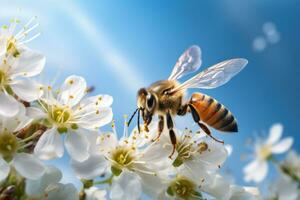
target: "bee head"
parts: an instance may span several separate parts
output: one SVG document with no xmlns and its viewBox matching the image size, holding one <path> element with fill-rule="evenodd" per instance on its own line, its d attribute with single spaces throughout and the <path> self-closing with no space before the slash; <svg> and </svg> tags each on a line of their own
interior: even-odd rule
<svg viewBox="0 0 300 200">
<path fill-rule="evenodd" d="M 156 105 L 156 99 L 154 95 L 155 94 L 153 94 L 145 89 L 146 88 L 141 88 L 138 92 L 138 98 L 137 105 L 138 103 L 138 108 L 143 109 L 151 113 L 153 113 L 154 110 Z"/>
</svg>

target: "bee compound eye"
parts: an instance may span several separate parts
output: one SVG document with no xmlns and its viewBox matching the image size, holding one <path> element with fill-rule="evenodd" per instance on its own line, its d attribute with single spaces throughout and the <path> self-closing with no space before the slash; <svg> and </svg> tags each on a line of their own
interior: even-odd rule
<svg viewBox="0 0 300 200">
<path fill-rule="evenodd" d="M 148 94 L 147 97 L 147 106 L 149 110 L 152 110 L 154 106 L 154 96 L 152 94 Z"/>
</svg>

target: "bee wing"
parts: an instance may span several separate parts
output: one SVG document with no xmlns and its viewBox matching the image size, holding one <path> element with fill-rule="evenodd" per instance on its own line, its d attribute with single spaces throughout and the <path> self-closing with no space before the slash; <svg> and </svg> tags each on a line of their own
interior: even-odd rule
<svg viewBox="0 0 300 200">
<path fill-rule="evenodd" d="M 175 92 L 181 90 L 191 88 L 199 88 L 210 89 L 218 87 L 228 82 L 231 78 L 237 74 L 246 66 L 248 62 L 246 59 L 240 58 L 235 58 L 237 59 L 233 59 L 224 61 L 212 66 L 196 75 L 190 79 L 186 81 L 172 90 L 171 92 Z"/>
<path fill-rule="evenodd" d="M 181 78 L 182 76 L 195 71 L 198 70 L 201 65 L 202 62 L 201 57 L 201 50 L 199 46 L 194 45 L 190 47 L 179 57 L 179 58 L 175 65 L 171 74 L 168 80 L 173 80 Z"/>
</svg>

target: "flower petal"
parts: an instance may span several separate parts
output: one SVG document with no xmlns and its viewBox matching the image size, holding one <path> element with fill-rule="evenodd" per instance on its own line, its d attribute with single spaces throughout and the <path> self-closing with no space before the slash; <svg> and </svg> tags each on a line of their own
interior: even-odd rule
<svg viewBox="0 0 300 200">
<path fill-rule="evenodd" d="M 93 179 L 101 175 L 105 172 L 108 167 L 109 163 L 108 162 L 103 155 L 97 154 L 93 154 L 95 155 L 90 155 L 90 157 L 86 160 L 82 162 L 79 162 L 75 160 L 71 160 L 71 166 L 75 173 L 77 177 L 87 179 Z"/>
<path fill-rule="evenodd" d="M 32 122 L 32 119 L 26 116 L 25 106 L 23 104 L 19 103 L 18 102 L 19 109 L 18 109 L 19 111 L 15 116 L 11 117 L 7 117 L 2 120 L 3 122 L 3 126 L 10 132 L 14 132 L 18 131 L 27 126 Z"/>
<path fill-rule="evenodd" d="M 5 179 L 8 175 L 10 171 L 10 167 L 6 161 L 2 158 L 0 156 L 0 182 Z"/>
<path fill-rule="evenodd" d="M 14 78 L 18 76 L 29 77 L 35 76 L 39 74 L 40 74 L 44 67 L 46 59 L 43 55 L 39 53 L 28 48 L 23 47 L 18 49 L 20 53 L 20 56 L 16 58 L 12 57 L 7 61 L 12 63 L 10 63 L 12 67 L 10 71 L 9 70 L 10 75 L 14 77 Z"/>
<path fill-rule="evenodd" d="M 106 196 L 107 192 L 106 191 L 93 186 L 87 189 L 85 189 L 85 192 L 87 196 L 86 196 L 88 200 L 106 200 Z"/>
<path fill-rule="evenodd" d="M 212 181 L 213 180 L 211 184 L 205 185 L 202 187 L 203 191 L 204 191 L 211 195 L 217 199 L 227 199 L 226 196 L 228 196 L 229 191 L 230 187 L 230 185 L 228 181 L 219 175 L 217 174 L 212 174 L 211 177 Z"/>
<path fill-rule="evenodd" d="M 293 143 L 293 139 L 292 137 L 288 137 L 284 139 L 277 143 L 278 144 L 273 145 L 271 149 L 272 153 L 279 154 L 279 153 L 283 153 L 289 150 L 291 147 Z"/>
<path fill-rule="evenodd" d="M 23 100 L 29 102 L 36 100 L 42 96 L 43 92 L 44 91 L 40 89 L 40 85 L 34 81 L 29 79 L 24 79 L 20 80 L 16 80 L 11 86 L 15 94 Z"/>
<path fill-rule="evenodd" d="M 41 177 L 45 172 L 45 168 L 42 162 L 31 154 L 23 153 L 19 153 L 15 155 L 13 162 L 14 168 L 15 166 L 16 171 L 24 177 L 28 179 L 37 179 Z"/>
<path fill-rule="evenodd" d="M 118 177 L 114 177 L 113 180 L 111 188 L 110 197 L 113 200 L 136 200 L 140 199 L 142 191 L 142 189 L 140 179 L 138 175 L 134 173 L 127 171 L 123 171 Z"/>
<path fill-rule="evenodd" d="M 56 189 L 54 189 L 49 192 L 45 199 L 46 200 L 61 200 L 59 199 L 68 200 L 77 200 L 79 199 L 78 194 L 78 192 L 74 185 L 70 183 L 66 184 L 63 184 L 59 183 L 55 185 L 52 187 Z"/>
<path fill-rule="evenodd" d="M 80 108 L 81 106 L 84 110 L 87 107 L 93 106 L 94 107 L 110 107 L 112 105 L 113 101 L 113 97 L 109 95 L 103 94 L 105 95 L 99 95 L 90 97 L 83 99 L 80 103 Z"/>
<path fill-rule="evenodd" d="M 26 114 L 27 116 L 36 120 L 42 119 L 42 118 L 46 117 L 46 113 L 42 112 L 44 111 L 38 108 L 32 107 L 27 107 L 26 110 Z"/>
<path fill-rule="evenodd" d="M 63 156 L 64 150 L 62 140 L 60 136 L 55 127 L 51 129 L 50 129 L 43 133 L 36 145 L 34 152 L 40 159 L 46 160 L 58 158 Z"/>
<path fill-rule="evenodd" d="M 207 138 L 207 139 L 202 140 L 208 145 L 208 150 L 200 153 L 202 154 L 197 154 L 196 159 L 199 164 L 201 163 L 202 166 L 209 170 L 215 170 L 217 169 L 224 163 L 228 156 L 228 152 L 224 144 L 219 143 Z"/>
<path fill-rule="evenodd" d="M 17 100 L 13 98 L 13 97 L 2 92 L 0 92 L 0 115 L 7 117 L 11 117 L 16 115 L 17 114 L 19 110 L 19 106 Z"/>
<path fill-rule="evenodd" d="M 26 194 L 32 198 L 41 198 L 44 194 L 45 189 L 51 184 L 57 183 L 61 180 L 62 176 L 62 174 L 56 167 L 52 166 L 46 166 L 46 169 L 44 175 L 40 178 L 36 180 L 32 180 L 28 179 L 26 181 L 26 186 L 25 191 L 26 189 Z"/>
<path fill-rule="evenodd" d="M 65 146 L 68 152 L 72 158 L 73 159 L 78 161 L 81 162 L 85 160 L 89 157 L 89 151 L 88 153 L 89 147 L 89 142 L 87 138 L 85 136 L 80 130 L 75 130 L 77 131 L 68 132 L 68 133 L 65 139 Z"/>
<path fill-rule="evenodd" d="M 61 90 L 58 96 L 58 100 L 61 104 L 66 105 L 70 105 L 68 106 L 72 107 L 78 103 L 82 99 L 86 92 L 87 85 L 85 79 L 79 76 L 72 75 L 74 76 L 69 76 L 65 81 L 61 88 Z"/>
<path fill-rule="evenodd" d="M 279 140 L 281 137 L 283 130 L 283 125 L 278 123 L 279 124 L 276 124 L 272 125 L 269 132 L 270 132 L 269 135 L 268 140 L 267 138 L 266 144 L 273 144 L 278 141 L 279 141 Z"/>
<path fill-rule="evenodd" d="M 266 161 L 262 161 L 256 160 L 248 164 L 244 169 L 245 176 L 244 178 L 246 182 L 253 181 L 257 183 L 258 183 L 265 179 L 266 176 L 268 171 L 268 166 Z"/>
<path fill-rule="evenodd" d="M 103 107 L 105 108 L 94 109 L 90 111 L 86 111 L 85 113 L 81 113 L 79 116 L 77 113 L 77 117 L 79 121 L 77 124 L 81 127 L 88 129 L 93 130 L 97 129 L 111 122 L 113 117 L 113 113 L 111 108 L 109 107 Z"/>
<path fill-rule="evenodd" d="M 109 132 L 100 135 L 97 140 L 97 144 L 99 147 L 100 152 L 105 153 L 107 153 L 113 149 L 118 145 L 118 140 L 116 134 Z"/>
</svg>

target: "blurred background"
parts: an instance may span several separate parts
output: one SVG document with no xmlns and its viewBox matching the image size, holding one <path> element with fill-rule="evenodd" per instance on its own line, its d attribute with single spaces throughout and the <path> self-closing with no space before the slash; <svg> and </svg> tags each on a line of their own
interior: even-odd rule
<svg viewBox="0 0 300 200">
<path fill-rule="evenodd" d="M 183 51 L 191 45 L 196 44 L 201 47 L 203 63 L 201 70 L 229 58 L 242 57 L 249 60 L 248 66 L 237 76 L 227 84 L 217 89 L 201 91 L 216 98 L 230 109 L 238 119 L 239 125 L 239 133 L 226 135 L 219 133 L 213 133 L 217 138 L 224 139 L 226 143 L 233 145 L 233 152 L 222 169 L 229 177 L 233 176 L 237 184 L 254 185 L 243 181 L 242 167 L 250 161 L 253 144 L 249 140 L 262 135 L 266 137 L 270 126 L 277 121 L 284 125 L 284 136 L 293 136 L 295 140 L 293 148 L 300 152 L 300 131 L 298 127 L 300 120 L 300 109 L 299 105 L 300 93 L 299 75 L 300 29 L 299 16 L 300 4 L 299 0 L 247 0 L 212 0 L 200 1 L 196 0 L 182 1 L 169 0 L 165 1 L 111 1 L 107 0 L 97 1 L 11 1 L 0 0 L 0 24 L 8 24 L 9 20 L 17 15 L 23 25 L 33 16 L 37 16 L 40 23 L 39 31 L 43 34 L 27 45 L 44 53 L 47 58 L 46 68 L 40 79 L 47 82 L 54 82 L 59 85 L 68 75 L 75 74 L 84 76 L 90 86 L 95 86 L 94 94 L 105 93 L 114 96 L 113 110 L 118 129 L 121 135 L 123 128 L 123 115 L 132 113 L 136 106 L 136 92 L 140 87 L 147 86 L 156 80 L 167 79 L 176 61 Z M 52 161 L 64 171 L 64 181 L 79 184 L 68 165 L 69 157 Z M 187 127 L 197 129 L 190 117 L 182 118 L 177 117 L 176 125 L 181 128 Z M 272 181 L 272 173 L 269 173 L 267 181 Z M 190 90 L 189 95 L 194 91 Z"/>
</svg>

